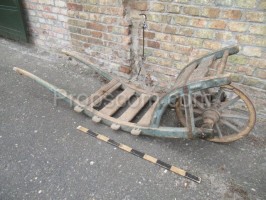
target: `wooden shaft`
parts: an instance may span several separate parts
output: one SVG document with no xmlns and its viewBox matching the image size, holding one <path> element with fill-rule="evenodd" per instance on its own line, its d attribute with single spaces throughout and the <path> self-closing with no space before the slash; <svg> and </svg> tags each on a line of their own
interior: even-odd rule
<svg viewBox="0 0 266 200">
<path fill-rule="evenodd" d="M 82 106 L 78 100 L 74 98 L 73 97 L 72 95 L 68 94 L 67 93 L 65 90 L 60 89 L 57 87 L 40 78 L 33 74 L 22 69 L 14 67 L 13 70 L 21 75 L 23 75 L 30 78 L 46 88 L 50 91 L 54 93 L 56 95 L 63 98 L 66 101 L 71 105 L 76 106 Z"/>
</svg>

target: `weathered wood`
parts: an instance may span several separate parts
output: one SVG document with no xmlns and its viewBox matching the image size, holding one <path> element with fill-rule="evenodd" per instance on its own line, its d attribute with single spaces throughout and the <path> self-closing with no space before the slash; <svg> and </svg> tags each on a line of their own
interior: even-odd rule
<svg viewBox="0 0 266 200">
<path fill-rule="evenodd" d="M 218 59 L 214 61 L 213 62 L 209 68 L 209 72 L 207 76 L 213 76 L 217 75 L 217 68 L 220 63 L 220 60 Z"/>
<path fill-rule="evenodd" d="M 119 80 L 122 84 L 124 88 L 129 88 L 136 91 L 136 93 L 144 93 L 148 95 L 163 95 L 160 91 L 160 93 L 155 92 L 151 90 L 147 90 L 140 87 L 132 83 L 131 81 L 127 80 Z"/>
<path fill-rule="evenodd" d="M 210 65 L 213 63 L 214 57 L 216 55 L 212 55 L 203 59 L 202 60 L 198 66 L 193 72 L 189 78 L 189 82 L 193 81 L 198 80 L 206 76 L 208 73 Z"/>
<path fill-rule="evenodd" d="M 226 64 L 229 54 L 229 50 L 226 50 L 223 55 L 222 60 L 221 58 L 221 63 L 218 65 L 217 74 L 223 74 L 224 72 L 224 71 Z"/>
<path fill-rule="evenodd" d="M 156 128 L 151 125 L 147 127 L 137 125 L 138 124 L 111 117 L 104 114 L 89 106 L 84 106 L 84 114 L 85 114 L 91 117 L 97 116 L 98 118 L 96 121 L 102 120 L 100 121 L 110 126 L 112 124 L 116 124 L 120 129 L 131 133 L 133 129 L 136 134 L 141 130 L 141 134 L 159 137 L 178 138 L 187 138 L 188 129 L 185 127 L 160 127 Z M 51 91 L 56 95 L 61 97 L 68 102 L 72 106 L 76 106 L 83 107 L 80 102 L 71 95 L 47 82 L 32 74 L 23 70 L 16 68 L 14 68 L 15 71 L 30 78 L 34 80 Z M 206 89 L 211 85 L 215 87 L 230 83 L 226 80 L 223 81 L 224 78 L 218 77 L 214 79 L 211 77 L 206 77 L 206 80 L 202 80 L 196 83 L 192 83 L 187 86 L 193 90 L 190 91 Z M 182 88 L 175 88 L 168 94 L 164 96 L 159 98 L 161 103 L 161 101 L 167 103 L 165 99 L 169 99 L 170 96 L 174 96 L 182 93 Z M 152 120 L 156 120 L 156 122 L 150 124 L 157 124 L 157 121 L 159 121 L 158 124 L 159 124 L 163 110 L 158 106 L 159 102 L 156 107 L 157 110 L 156 115 Z M 201 129 L 195 128 L 195 132 L 194 136 L 197 137 Z M 151 97 L 155 95 L 147 95 L 147 94 L 143 96 Z M 142 103 L 143 107 L 146 103 Z"/>
<path fill-rule="evenodd" d="M 194 62 L 196 63 L 193 63 L 184 70 L 181 72 L 176 81 L 175 85 L 178 86 L 183 87 L 187 82 L 190 76 L 193 72 L 194 71 L 198 64 L 199 63 Z"/>
<path fill-rule="evenodd" d="M 82 106 L 80 107 L 78 106 L 73 109 L 77 112 L 81 112 L 85 109 L 82 108 L 85 106 L 89 106 L 91 103 L 95 101 L 106 92 L 111 89 L 114 85 L 118 83 L 118 80 L 112 79 L 114 80 L 112 80 L 108 83 L 106 84 L 94 93 L 87 98 L 80 102 L 80 103 Z"/>
<path fill-rule="evenodd" d="M 147 103 L 151 96 L 149 95 L 143 94 L 142 93 L 139 97 L 119 118 L 120 120 L 130 122 L 138 113 L 144 106 Z"/>
<path fill-rule="evenodd" d="M 50 91 L 54 93 L 54 95 L 61 97 L 63 99 L 69 103 L 74 106 L 81 106 L 80 101 L 79 101 L 72 96 L 72 95 L 67 93 L 66 91 L 55 86 L 42 79 L 31 73 L 22 69 L 15 67 L 14 66 L 13 70 L 21 75 L 23 75 L 30 78 L 46 88 Z"/>
<path fill-rule="evenodd" d="M 152 136 L 179 138 L 198 138 L 203 131 L 212 134 L 211 130 L 194 127 L 194 122 L 191 97 L 189 94 L 198 91 L 212 87 L 220 87 L 226 84 L 230 84 L 230 79 L 225 77 L 221 74 L 224 70 L 228 56 L 238 52 L 238 47 L 232 47 L 208 55 L 191 63 L 185 69 L 181 71 L 179 79 L 175 82 L 180 86 L 164 94 L 159 95 L 147 90 L 147 91 L 137 87 L 131 86 L 129 82 L 118 80 L 114 80 L 107 84 L 91 96 L 82 104 L 72 96 L 39 78 L 25 71 L 15 68 L 14 70 L 21 74 L 28 76 L 61 97 L 72 105 L 77 107 L 76 111 L 84 111 L 85 114 L 93 118 L 93 122 L 102 122 L 110 126 L 115 130 L 121 129 L 135 135 L 144 134 Z M 160 122 L 166 107 L 172 102 L 184 94 L 184 105 L 190 105 L 186 110 L 186 123 L 189 127 L 160 127 Z M 134 103 L 118 118 L 111 117 L 114 113 L 130 99 L 136 92 L 139 96 L 140 95 Z M 120 87 L 126 89 L 103 108 L 99 111 L 95 109 L 98 104 L 107 99 L 108 95 L 110 95 Z M 251 114 L 247 128 L 241 133 L 241 137 L 249 132 L 254 125 L 255 115 L 255 110 L 252 116 Z M 206 77 L 210 69 L 210 68 L 218 68 L 219 76 L 215 77 Z M 137 124 L 132 120 L 136 117 L 141 110 L 146 111 Z M 148 104 L 147 103 L 153 96 L 157 96 L 156 102 L 153 103 L 149 108 L 144 106 Z M 252 104 L 247 104 L 248 109 L 252 111 Z M 99 138 L 102 140 L 107 141 L 107 138 Z M 221 58 L 220 62 L 215 62 Z M 186 86 L 187 91 L 183 90 Z M 230 138 L 231 141 L 236 138 Z M 232 90 L 237 93 L 236 89 Z M 231 129 L 235 129 L 232 125 Z"/>
<path fill-rule="evenodd" d="M 118 80 L 114 79 L 112 80 L 108 83 L 106 84 L 97 91 L 84 100 L 82 101 L 81 102 L 82 105 L 87 106 L 91 104 L 91 103 L 96 101 L 98 98 L 104 94 L 109 90 L 115 85 L 119 83 Z"/>
<path fill-rule="evenodd" d="M 138 122 L 137 124 L 141 126 L 149 126 L 151 122 L 152 117 L 158 102 L 159 102 L 159 98 L 157 98 L 157 99 L 153 104 L 143 116 Z"/>
<path fill-rule="evenodd" d="M 194 122 L 194 118 L 192 104 L 193 106 L 192 101 L 192 97 L 190 93 L 189 92 L 187 87 L 185 87 L 184 90 L 184 98 L 183 96 L 184 104 L 186 120 L 186 127 L 187 127 L 189 131 L 188 132 L 188 138 L 192 139 L 193 138 L 193 134 L 195 127 Z"/>
<path fill-rule="evenodd" d="M 107 91 L 103 91 L 103 93 L 99 93 L 102 95 L 97 96 L 93 96 L 96 97 L 92 99 L 94 100 L 89 104 L 87 104 L 91 107 L 92 107 L 96 106 L 99 103 L 101 102 L 109 95 L 120 87 L 121 87 L 121 83 L 119 82 L 118 82 L 109 89 Z"/>
<path fill-rule="evenodd" d="M 95 71 L 103 77 L 108 80 L 112 80 L 114 78 L 111 75 L 105 72 L 98 67 L 95 67 L 95 64 L 89 61 L 89 60 L 82 56 L 83 55 L 77 52 L 71 51 L 70 51 L 63 49 L 62 52 L 63 53 L 74 58 L 79 61 L 83 63 Z"/>
<path fill-rule="evenodd" d="M 120 108 L 135 94 L 135 91 L 131 89 L 127 88 L 120 94 L 108 104 L 103 108 L 99 111 L 102 113 L 106 115 L 111 116 Z"/>
<path fill-rule="evenodd" d="M 196 65 L 200 63 L 205 59 L 209 57 L 214 56 L 213 61 L 217 60 L 223 57 L 225 51 L 228 51 L 229 56 L 235 54 L 239 52 L 239 47 L 237 46 L 231 46 L 220 50 L 206 55 L 202 57 L 191 62 L 182 69 L 178 77 L 177 77 L 174 85 L 173 88 L 179 87 L 181 86 L 179 85 L 184 86 L 184 80 L 187 79 L 183 77 L 187 77 L 187 75 L 183 75 L 184 73 L 188 73 L 190 77 L 191 73 L 190 74 L 191 70 L 193 67 L 191 69 L 191 66 Z M 172 88 L 168 91 L 169 92 Z M 199 79 L 194 79 L 197 80 Z M 191 82 L 190 80 L 189 82 Z M 187 71 L 188 70 L 190 71 Z"/>
</svg>

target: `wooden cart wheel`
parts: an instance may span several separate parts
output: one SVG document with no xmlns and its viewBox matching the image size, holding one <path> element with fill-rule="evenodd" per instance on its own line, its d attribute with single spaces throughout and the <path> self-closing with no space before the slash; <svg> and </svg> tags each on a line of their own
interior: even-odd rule
<svg viewBox="0 0 266 200">
<path fill-rule="evenodd" d="M 245 94 L 235 87 L 231 85 L 226 85 L 219 88 L 212 88 L 195 93 L 192 94 L 193 109 L 195 125 L 197 127 L 203 127 L 207 122 L 211 122 L 211 125 L 214 131 L 214 136 L 211 138 L 206 139 L 213 142 L 223 143 L 232 142 L 242 138 L 250 133 L 253 128 L 255 124 L 256 118 L 256 114 L 255 109 L 252 103 L 249 99 Z M 176 110 L 177 116 L 180 121 L 182 125 L 186 126 L 185 114 L 183 102 L 181 97 L 177 102 L 176 106 Z"/>
</svg>

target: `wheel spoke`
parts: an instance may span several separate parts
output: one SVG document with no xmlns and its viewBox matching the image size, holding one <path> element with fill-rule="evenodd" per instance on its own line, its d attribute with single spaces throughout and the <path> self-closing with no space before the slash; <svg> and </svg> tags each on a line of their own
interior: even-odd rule
<svg viewBox="0 0 266 200">
<path fill-rule="evenodd" d="M 220 103 L 221 101 L 221 97 L 223 90 L 222 88 L 219 88 L 219 90 L 217 94 L 215 96 L 215 101 L 216 103 Z"/>
<path fill-rule="evenodd" d="M 242 119 L 248 120 L 250 118 L 248 116 L 244 116 L 232 114 L 227 114 L 225 113 L 220 115 L 222 116 L 220 117 L 227 118 Z"/>
<path fill-rule="evenodd" d="M 215 123 L 215 128 L 216 128 L 218 132 L 218 136 L 221 138 L 224 136 L 222 134 L 219 126 L 218 123 Z"/>
<path fill-rule="evenodd" d="M 205 92 L 203 91 L 201 91 L 201 93 L 205 100 L 207 107 L 210 107 L 211 105 L 211 104 Z"/>
<path fill-rule="evenodd" d="M 206 139 L 213 142 L 225 143 L 235 141 L 249 134 L 255 124 L 256 115 L 254 107 L 252 103 L 246 95 L 241 91 L 232 85 L 225 85 L 220 87 L 211 87 L 205 90 L 201 91 L 194 92 L 192 98 L 194 119 L 195 127 L 199 128 L 202 127 L 204 116 L 205 111 L 207 115 L 209 110 L 213 110 L 218 113 L 217 118 L 218 121 L 213 124 L 214 136 Z M 177 115 L 180 119 L 181 124 L 186 127 L 186 118 L 184 110 L 184 103 L 181 104 L 177 104 L 176 109 Z M 214 112 L 213 115 L 217 115 Z"/>
<path fill-rule="evenodd" d="M 202 110 L 195 108 L 194 107 L 193 112 L 196 114 L 202 114 L 204 112 Z M 183 111 L 185 111 L 185 107 L 184 108 L 183 106 L 179 108 Z"/>
<path fill-rule="evenodd" d="M 202 116 L 201 116 L 194 118 L 194 120 L 195 122 L 203 119 Z"/>
<path fill-rule="evenodd" d="M 219 109 L 220 110 L 222 110 L 232 105 L 237 102 L 240 98 L 238 95 L 237 97 L 236 97 L 233 99 L 227 102 L 223 103 Z"/>
<path fill-rule="evenodd" d="M 221 121 L 220 119 L 221 123 L 222 123 L 228 127 L 232 129 L 238 133 L 239 131 L 240 133 L 240 129 L 236 126 L 230 122 L 226 120 L 222 119 Z"/>
<path fill-rule="evenodd" d="M 193 109 L 193 112 L 196 114 L 202 114 L 204 112 L 202 110 L 198 109 Z"/>
<path fill-rule="evenodd" d="M 196 106 L 202 110 L 206 109 L 204 108 L 204 104 L 203 104 L 200 102 L 199 102 L 194 96 L 193 101 L 196 105 Z"/>
</svg>

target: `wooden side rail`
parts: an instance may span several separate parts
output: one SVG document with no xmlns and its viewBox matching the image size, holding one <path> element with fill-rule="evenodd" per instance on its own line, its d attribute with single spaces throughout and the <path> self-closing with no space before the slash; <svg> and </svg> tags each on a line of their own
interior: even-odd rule
<svg viewBox="0 0 266 200">
<path fill-rule="evenodd" d="M 196 60 L 190 63 L 182 69 L 180 73 L 175 82 L 174 87 L 179 86 L 179 87 L 183 87 L 184 86 L 190 82 L 194 82 L 195 80 L 199 80 L 207 76 L 210 69 L 213 68 L 217 70 L 217 74 L 216 75 L 222 74 L 224 71 L 228 57 L 235 54 L 239 52 L 239 50 L 238 46 L 231 46 L 215 52 L 211 53 Z"/>
</svg>

